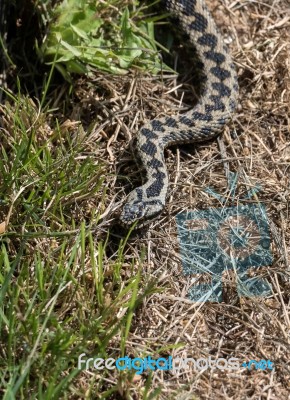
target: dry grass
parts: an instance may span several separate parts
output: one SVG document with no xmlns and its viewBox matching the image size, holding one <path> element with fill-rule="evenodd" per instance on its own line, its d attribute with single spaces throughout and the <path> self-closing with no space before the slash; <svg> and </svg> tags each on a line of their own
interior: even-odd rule
<svg viewBox="0 0 290 400">
<path fill-rule="evenodd" d="M 143 274 L 158 279 L 158 284 L 164 291 L 147 299 L 136 315 L 127 350 L 136 356 L 144 348 L 160 357 L 158 349 L 182 343 L 182 347 L 171 352 L 172 357 L 206 357 L 210 355 L 227 358 L 234 356 L 242 360 L 269 359 L 275 363 L 275 371 L 246 371 L 240 372 L 208 371 L 201 373 L 186 371 L 174 376 L 159 372 L 153 375 L 154 385 L 163 387 L 161 398 L 172 398 L 180 392 L 178 399 L 194 398 L 193 393 L 200 399 L 289 399 L 289 258 L 290 238 L 289 215 L 289 172 L 290 150 L 289 122 L 290 108 L 290 33 L 290 5 L 287 0 L 243 1 L 220 0 L 211 2 L 210 7 L 231 49 L 238 71 L 240 87 L 240 104 L 232 123 L 219 141 L 194 147 L 190 146 L 166 150 L 167 165 L 170 172 L 170 197 L 165 210 L 159 219 L 146 231 L 137 232 L 129 241 L 126 254 L 128 264 L 145 246 L 147 250 L 143 266 Z M 222 303 L 191 304 L 185 297 L 192 282 L 191 278 L 183 276 L 174 217 L 178 211 L 221 206 L 217 201 L 203 190 L 210 185 L 223 195 L 227 187 L 226 173 L 229 169 L 239 173 L 238 193 L 234 201 L 239 202 L 239 195 L 258 183 L 262 188 L 255 199 L 265 204 L 270 223 L 274 264 L 263 269 L 263 274 L 273 286 L 273 294 L 266 298 L 238 298 L 230 272 L 223 275 L 225 290 Z M 109 229 L 121 204 L 109 202 L 116 198 L 122 202 L 139 177 L 139 173 L 131 162 L 128 143 L 144 122 L 156 116 L 176 113 L 181 104 L 185 92 L 192 90 L 190 81 L 181 87 L 174 77 L 167 77 L 160 83 L 156 79 L 133 76 L 120 79 L 101 75 L 94 80 L 89 96 L 79 92 L 82 107 L 86 110 L 86 120 L 92 112 L 98 115 L 90 136 L 92 141 L 98 141 L 101 157 L 107 160 L 107 183 L 110 188 L 103 225 Z M 117 181 L 115 177 L 121 173 L 124 179 Z M 143 378 L 135 383 L 141 386 L 145 383 Z M 177 59 L 177 66 L 184 61 Z"/>
</svg>

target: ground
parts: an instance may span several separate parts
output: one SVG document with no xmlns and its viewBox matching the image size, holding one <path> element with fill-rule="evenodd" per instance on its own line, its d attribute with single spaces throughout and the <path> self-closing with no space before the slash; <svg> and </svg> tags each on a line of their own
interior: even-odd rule
<svg viewBox="0 0 290 400">
<path fill-rule="evenodd" d="M 54 369 L 57 352 L 52 344 L 63 350 L 56 338 L 58 330 L 69 333 L 61 356 L 68 359 L 60 376 L 70 376 L 68 387 L 58 393 L 58 398 L 191 399 L 290 399 L 289 372 L 289 274 L 290 238 L 289 215 L 290 184 L 289 179 L 290 145 L 289 123 L 290 107 L 290 6 L 287 0 L 244 1 L 216 0 L 207 3 L 231 51 L 238 73 L 240 92 L 238 109 L 221 137 L 209 143 L 166 149 L 166 161 L 170 176 L 170 192 L 165 211 L 145 229 L 128 232 L 118 226 L 118 215 L 126 196 L 140 181 L 140 172 L 132 157 L 132 140 L 143 123 L 155 117 L 178 113 L 189 108 L 199 95 L 190 61 L 181 42 L 175 44 L 174 68 L 181 71 L 181 77 L 167 74 L 160 78 L 133 72 L 123 77 L 97 73 L 94 78 L 79 78 L 68 101 L 65 84 L 51 93 L 50 113 L 45 121 L 39 117 L 37 100 L 24 101 L 18 115 L 23 116 L 29 107 L 35 110 L 35 118 L 23 122 L 26 132 L 36 125 L 40 148 L 51 137 L 50 150 L 60 164 L 52 169 L 57 175 L 63 167 L 66 181 L 72 177 L 69 187 L 60 194 L 59 203 L 53 204 L 58 195 L 51 186 L 62 183 L 60 174 L 49 184 L 52 175 L 47 167 L 47 195 L 43 201 L 41 219 L 41 232 L 30 228 L 31 217 L 22 222 L 20 214 L 16 219 L 11 210 L 21 192 L 14 191 L 13 202 L 2 209 L 0 221 L 7 221 L 3 238 L 6 254 L 17 255 L 23 246 L 31 276 L 23 278 L 28 288 L 37 278 L 38 286 L 31 289 L 37 299 L 32 301 L 28 290 L 13 303 L 14 312 L 25 321 L 28 315 L 27 304 L 38 304 L 38 327 L 30 343 L 26 328 L 18 326 L 14 330 L 30 350 L 23 355 L 23 364 L 30 371 L 22 378 L 36 383 L 39 368 L 43 377 L 43 391 L 47 390 L 49 373 L 34 357 L 37 352 Z M 252 277 L 263 277 L 271 286 L 271 292 L 264 296 L 238 292 L 239 273 L 232 268 L 222 274 L 223 290 L 220 301 L 191 301 L 188 297 L 191 288 L 197 285 L 200 273 L 185 274 L 176 214 L 181 212 L 234 207 L 245 205 L 264 205 L 270 233 L 271 264 L 251 269 Z M 138 375 L 131 373 L 83 371 L 74 377 L 69 374 L 76 367 L 78 355 L 84 352 L 89 356 L 100 354 L 107 358 L 125 355 L 132 357 L 215 358 L 235 357 L 241 362 L 252 360 L 271 360 L 275 369 L 240 368 L 236 371 L 217 369 L 197 371 L 192 368 L 182 369 L 174 373 L 163 371 Z M 13 106 L 2 107 L 4 129 L 12 138 Z M 60 110 L 64 101 L 71 103 L 58 118 L 62 123 L 59 131 L 73 139 L 55 134 L 54 108 Z M 64 283 L 56 292 L 50 284 L 58 273 Z M 71 153 L 70 167 L 60 161 L 68 147 Z M 4 149 L 9 153 L 16 138 L 4 140 Z M 81 177 L 85 170 L 86 185 L 74 175 L 74 161 Z M 26 196 L 27 205 L 18 206 L 24 216 L 32 195 L 29 191 Z M 230 172 L 237 174 L 236 190 L 229 183 Z M 38 196 L 45 196 L 46 188 L 42 177 Z M 21 287 L 19 277 L 23 272 L 15 272 L 12 281 Z M 37 181 L 40 168 L 38 164 L 30 173 Z M 54 267 L 61 259 L 64 265 L 60 272 Z M 5 337 L 11 334 L 3 318 Z M 47 309 L 52 320 L 47 323 L 44 315 Z M 53 343 L 45 336 L 46 328 L 53 339 Z M 80 163 L 88 157 L 90 161 L 83 167 Z M 21 393 L 27 393 L 29 384 L 25 384 Z M 228 233 L 225 226 L 220 243 Z M 47 253 L 55 260 L 49 264 Z M 2 357 L 7 357 L 7 351 L 2 350 Z M 7 274 L 5 260 L 1 263 Z M 65 255 L 73 261 L 64 261 Z M 56 375 L 53 382 L 60 383 Z M 225 202 L 215 193 L 225 197 Z"/>
</svg>

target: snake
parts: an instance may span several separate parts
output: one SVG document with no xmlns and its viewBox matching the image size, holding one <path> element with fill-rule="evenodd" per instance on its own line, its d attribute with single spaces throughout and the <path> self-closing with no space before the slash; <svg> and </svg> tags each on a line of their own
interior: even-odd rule
<svg viewBox="0 0 290 400">
<path fill-rule="evenodd" d="M 236 69 L 228 49 L 206 5 L 205 0 L 165 0 L 165 7 L 173 17 L 177 20 L 178 26 L 184 33 L 188 35 L 190 44 L 194 46 L 198 57 L 203 66 L 203 72 L 205 79 L 198 104 L 185 113 L 172 116 L 166 116 L 154 119 L 145 124 L 137 133 L 135 146 L 140 161 L 145 169 L 146 179 L 143 184 L 130 192 L 119 216 L 121 225 L 130 226 L 136 222 L 136 226 L 142 226 L 158 216 L 165 207 L 168 189 L 169 181 L 165 160 L 164 150 L 168 146 L 187 143 L 204 142 L 217 137 L 231 118 L 237 106 L 239 86 L 238 85 Z"/>
</svg>

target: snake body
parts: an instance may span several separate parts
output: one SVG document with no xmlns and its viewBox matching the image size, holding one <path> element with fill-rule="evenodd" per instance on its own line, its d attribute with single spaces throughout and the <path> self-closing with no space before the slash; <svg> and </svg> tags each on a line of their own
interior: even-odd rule
<svg viewBox="0 0 290 400">
<path fill-rule="evenodd" d="M 168 184 L 168 176 L 164 156 L 165 147 L 176 144 L 207 141 L 221 132 L 223 127 L 227 123 L 236 107 L 238 92 L 237 75 L 229 52 L 207 8 L 204 0 L 166 0 L 165 5 L 172 15 L 178 19 L 179 27 L 189 35 L 190 41 L 195 47 L 198 55 L 203 65 L 206 80 L 200 100 L 196 106 L 185 114 L 174 116 L 168 116 L 152 120 L 141 128 L 137 135 L 137 149 L 139 157 L 146 170 L 146 183 L 134 189 L 129 195 L 120 216 L 121 223 L 128 226 L 137 221 L 142 224 L 147 220 L 157 216 L 165 206 Z"/>
</svg>

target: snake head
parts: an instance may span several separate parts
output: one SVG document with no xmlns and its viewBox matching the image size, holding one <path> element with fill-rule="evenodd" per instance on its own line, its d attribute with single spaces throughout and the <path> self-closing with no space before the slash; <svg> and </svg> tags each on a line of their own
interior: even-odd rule
<svg viewBox="0 0 290 400">
<path fill-rule="evenodd" d="M 120 220 L 123 225 L 128 226 L 132 224 L 137 221 L 139 222 L 138 227 L 145 225 L 146 221 L 151 219 L 157 216 L 162 210 L 164 206 L 160 200 L 143 201 L 138 199 L 131 200 L 130 195 L 127 202 L 124 206 L 120 216 Z M 142 222 L 142 224 L 139 223 Z"/>
<path fill-rule="evenodd" d="M 120 217 L 121 222 L 125 225 L 130 225 L 134 223 L 136 221 L 141 220 L 146 217 L 146 209 L 145 204 L 141 201 L 136 201 L 132 202 L 129 202 L 125 204 Z"/>
</svg>

